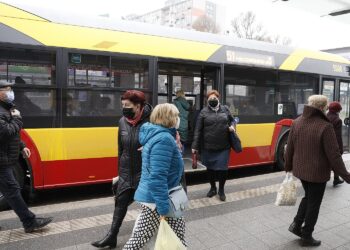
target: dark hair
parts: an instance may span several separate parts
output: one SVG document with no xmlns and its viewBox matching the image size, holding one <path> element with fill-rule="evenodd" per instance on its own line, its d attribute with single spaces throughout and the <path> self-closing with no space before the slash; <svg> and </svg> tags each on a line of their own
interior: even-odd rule
<svg viewBox="0 0 350 250">
<path fill-rule="evenodd" d="M 216 90 L 210 90 L 207 94 L 207 100 L 209 97 L 210 96 L 214 94 L 218 99 L 220 96 L 220 95 L 218 91 Z"/>
<path fill-rule="evenodd" d="M 143 92 L 135 90 L 128 90 L 122 95 L 121 100 L 128 100 L 134 104 L 141 104 L 143 107 L 145 104 L 145 94 Z"/>
</svg>

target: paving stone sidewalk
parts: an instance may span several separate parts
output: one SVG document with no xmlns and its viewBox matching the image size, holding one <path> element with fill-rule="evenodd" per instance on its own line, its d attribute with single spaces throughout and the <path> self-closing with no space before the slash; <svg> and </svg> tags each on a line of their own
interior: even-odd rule
<svg viewBox="0 0 350 250">
<path fill-rule="evenodd" d="M 222 215 L 189 222 L 187 224 L 187 233 L 190 249 L 212 250 L 255 249 L 309 249 L 304 247 L 300 247 L 298 237 L 292 234 L 288 231 L 288 227 L 296 214 L 301 197 L 299 197 L 296 206 L 286 207 L 278 207 L 273 204 L 273 197 L 270 204 L 264 205 Z M 318 221 L 315 228 L 314 237 L 322 241 L 322 245 L 315 249 L 334 249 L 341 250 L 350 249 L 350 185 L 345 183 L 335 188 L 329 182 L 326 188 L 326 192 L 322 204 Z M 349 170 L 350 162 L 350 155 L 345 155 L 344 159 Z"/>
</svg>

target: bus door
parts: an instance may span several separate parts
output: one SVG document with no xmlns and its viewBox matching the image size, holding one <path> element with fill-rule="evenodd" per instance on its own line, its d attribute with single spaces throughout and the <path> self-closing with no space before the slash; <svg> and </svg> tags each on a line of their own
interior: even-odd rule
<svg viewBox="0 0 350 250">
<path fill-rule="evenodd" d="M 350 81 L 340 80 L 339 83 L 339 101 L 342 107 L 342 111 L 340 113 L 340 117 L 343 121 L 342 134 L 344 151 L 349 151 L 350 133 L 350 122 L 349 118 L 350 108 Z"/>
<path fill-rule="evenodd" d="M 218 87 L 215 85 L 219 67 L 209 67 L 201 65 L 185 64 L 164 62 L 160 62 L 158 66 L 158 104 L 167 102 L 172 103 L 176 97 L 176 93 L 178 90 L 182 90 L 189 105 L 188 116 L 188 129 L 187 138 L 185 142 L 185 157 L 190 157 L 191 151 L 191 145 L 197 118 L 200 111 L 206 103 L 206 95 L 207 91 Z"/>
</svg>

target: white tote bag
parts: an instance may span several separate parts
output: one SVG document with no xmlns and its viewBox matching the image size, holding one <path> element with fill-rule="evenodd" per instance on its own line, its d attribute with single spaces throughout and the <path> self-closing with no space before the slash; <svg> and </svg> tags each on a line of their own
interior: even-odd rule
<svg viewBox="0 0 350 250">
<path fill-rule="evenodd" d="M 187 249 L 182 243 L 175 233 L 165 220 L 164 219 L 160 221 L 160 225 L 158 230 L 158 234 L 156 239 L 155 246 L 154 250 L 185 250 Z"/>
<path fill-rule="evenodd" d="M 296 204 L 297 196 L 297 186 L 296 182 L 293 177 L 292 173 L 288 172 L 277 193 L 276 202 L 275 200 L 275 205 L 280 206 L 293 206 Z"/>
</svg>

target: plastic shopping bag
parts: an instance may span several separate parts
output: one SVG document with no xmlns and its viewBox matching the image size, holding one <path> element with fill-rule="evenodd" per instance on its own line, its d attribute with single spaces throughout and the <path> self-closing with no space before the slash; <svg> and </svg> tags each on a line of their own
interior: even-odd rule
<svg viewBox="0 0 350 250">
<path fill-rule="evenodd" d="M 297 198 L 297 187 L 296 182 L 293 178 L 292 173 L 287 173 L 285 178 L 278 191 L 275 203 L 275 205 L 280 206 L 291 206 L 295 205 Z"/>
<path fill-rule="evenodd" d="M 160 224 L 154 250 L 186 250 L 186 248 L 182 243 L 180 240 L 166 221 L 167 220 L 161 219 Z"/>
</svg>

